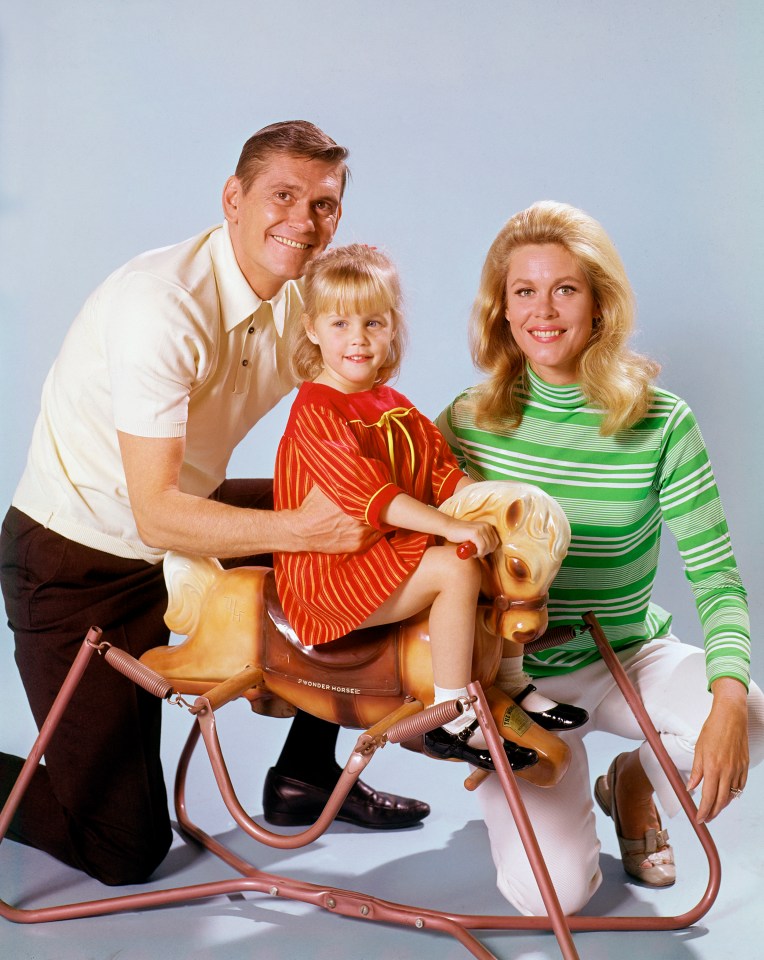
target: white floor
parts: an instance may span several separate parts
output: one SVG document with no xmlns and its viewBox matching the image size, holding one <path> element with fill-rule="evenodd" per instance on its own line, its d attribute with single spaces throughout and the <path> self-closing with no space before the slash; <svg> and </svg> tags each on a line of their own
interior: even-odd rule
<svg viewBox="0 0 764 960">
<path fill-rule="evenodd" d="M 365 778 L 374 785 L 427 799 L 434 811 L 419 829 L 394 832 L 371 832 L 336 824 L 311 848 L 286 853 L 262 847 L 238 833 L 217 795 L 202 753 L 195 759 L 190 780 L 189 807 L 193 819 L 262 869 L 313 882 L 358 890 L 384 899 L 463 913 L 504 913 L 510 908 L 496 890 L 488 846 L 474 797 L 461 788 L 461 767 L 420 758 L 391 745 L 374 757 Z M 463 946 L 443 935 L 336 917 L 320 909 L 265 896 L 248 894 L 128 914 L 36 925 L 16 925 L 0 920 L 0 956 L 5 960 L 242 960 L 297 960 L 304 957 L 332 960 L 446 960 L 470 956 Z M 574 939 L 581 958 L 611 960 L 615 957 L 684 960 L 721 960 L 760 956 L 763 927 L 760 897 L 764 879 L 764 826 L 760 796 L 764 777 L 761 770 L 753 771 L 745 794 L 711 828 L 722 853 L 723 873 L 721 894 L 708 915 L 695 927 L 679 932 L 575 934 Z M 705 856 L 688 824 L 677 818 L 670 826 L 680 877 L 674 888 L 655 892 L 628 882 L 621 868 L 611 822 L 601 818 L 604 883 L 586 913 L 680 915 L 698 902 L 707 880 Z M 133 892 L 135 888 L 107 889 L 38 853 L 6 841 L 0 851 L 0 897 L 18 907 L 34 907 Z M 263 772 L 278 753 L 285 722 L 251 716 L 244 704 L 234 704 L 219 713 L 220 734 L 239 797 L 254 815 L 259 812 Z M 185 885 L 235 876 L 229 868 L 178 838 L 150 889 Z M 561 956 L 553 933 L 505 932 L 479 935 L 500 960 L 544 960 Z M 165 758 L 170 771 L 191 719 L 181 709 L 166 708 Z M 589 738 L 593 772 L 602 772 L 625 742 L 597 734 Z M 337 756 L 350 751 L 356 734 L 344 731 Z"/>
</svg>

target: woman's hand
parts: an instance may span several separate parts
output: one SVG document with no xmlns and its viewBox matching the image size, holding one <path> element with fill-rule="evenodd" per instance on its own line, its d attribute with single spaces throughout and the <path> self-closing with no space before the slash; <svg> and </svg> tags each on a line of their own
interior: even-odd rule
<svg viewBox="0 0 764 960">
<path fill-rule="evenodd" d="M 743 684 L 734 678 L 724 677 L 712 682 L 713 705 L 700 733 L 696 746 L 693 765 L 688 784 L 690 791 L 703 782 L 701 801 L 696 819 L 699 823 L 711 821 L 737 796 L 731 789 L 742 790 L 746 785 L 749 762 L 747 715 L 747 692 Z"/>
<path fill-rule="evenodd" d="M 500 541 L 498 533 L 493 525 L 487 522 L 475 522 L 459 520 L 449 517 L 444 527 L 443 535 L 449 542 L 458 543 L 469 541 L 475 546 L 478 557 L 483 557 L 491 553 L 499 547 Z"/>
</svg>

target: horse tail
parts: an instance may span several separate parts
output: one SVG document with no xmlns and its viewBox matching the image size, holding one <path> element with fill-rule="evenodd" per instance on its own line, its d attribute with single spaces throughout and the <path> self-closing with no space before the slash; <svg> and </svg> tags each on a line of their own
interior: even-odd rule
<svg viewBox="0 0 764 960">
<path fill-rule="evenodd" d="M 168 628 L 178 635 L 190 636 L 197 627 L 204 600 L 208 590 L 224 570 L 219 561 L 213 558 L 195 557 L 169 551 L 165 556 L 163 564 L 164 575 L 168 596 L 168 607 L 164 619 Z"/>
</svg>

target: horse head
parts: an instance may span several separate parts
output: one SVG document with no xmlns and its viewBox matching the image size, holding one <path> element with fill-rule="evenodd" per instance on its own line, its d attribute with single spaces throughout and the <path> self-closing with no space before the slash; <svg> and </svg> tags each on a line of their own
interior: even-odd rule
<svg viewBox="0 0 764 960">
<path fill-rule="evenodd" d="M 568 549 L 571 534 L 568 519 L 559 504 L 537 487 L 518 482 L 484 481 L 468 485 L 440 506 L 441 510 L 458 519 L 467 520 L 487 520 L 495 526 L 501 539 L 501 547 L 485 562 L 484 593 L 493 600 L 495 616 L 495 631 L 502 637 L 520 643 L 530 642 L 542 634 L 547 626 L 546 604 L 549 588 Z"/>
</svg>

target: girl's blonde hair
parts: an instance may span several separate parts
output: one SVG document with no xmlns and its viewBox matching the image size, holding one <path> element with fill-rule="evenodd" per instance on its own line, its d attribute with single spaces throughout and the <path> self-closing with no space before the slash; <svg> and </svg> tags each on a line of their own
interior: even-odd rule
<svg viewBox="0 0 764 960">
<path fill-rule="evenodd" d="M 525 245 L 558 244 L 576 258 L 591 288 L 597 311 L 592 334 L 578 361 L 578 381 L 587 400 L 605 411 L 601 433 L 609 436 L 643 419 L 650 404 L 651 386 L 660 369 L 656 362 L 629 349 L 628 342 L 634 326 L 634 297 L 622 261 L 603 227 L 585 212 L 563 203 L 543 200 L 514 215 L 501 230 L 488 251 L 470 321 L 470 341 L 473 359 L 477 367 L 490 375 L 474 392 L 475 412 L 480 423 L 492 427 L 508 419 L 513 427 L 519 426 L 524 411 L 520 392 L 525 386 L 525 356 L 515 342 L 506 318 L 507 298 L 506 284 L 510 258 L 515 250 Z"/>
<path fill-rule="evenodd" d="M 345 315 L 390 312 L 394 333 L 387 360 L 378 372 L 378 382 L 385 383 L 397 375 L 405 348 L 407 331 L 402 311 L 402 293 L 397 271 L 389 257 L 375 248 L 359 243 L 331 249 L 310 262 L 304 276 L 304 304 L 303 323 L 296 325 L 291 334 L 290 355 L 290 370 L 299 382 L 314 380 L 322 372 L 323 364 L 319 347 L 308 339 L 304 321 L 325 314 Z"/>
</svg>

